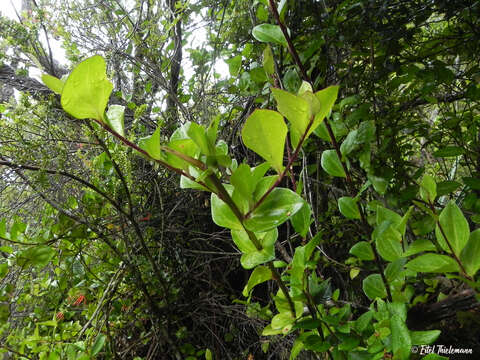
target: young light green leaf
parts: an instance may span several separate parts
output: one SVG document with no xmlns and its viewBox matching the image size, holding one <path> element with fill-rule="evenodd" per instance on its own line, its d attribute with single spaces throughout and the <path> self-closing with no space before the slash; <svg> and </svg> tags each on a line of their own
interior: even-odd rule
<svg viewBox="0 0 480 360">
<path fill-rule="evenodd" d="M 96 356 L 102 349 L 104 346 L 106 340 L 106 336 L 103 334 L 99 334 L 97 337 L 95 342 L 92 347 L 91 354 L 92 356 Z"/>
<path fill-rule="evenodd" d="M 453 200 L 451 200 L 442 211 L 439 216 L 439 222 L 444 233 L 444 235 L 437 224 L 436 227 L 435 232 L 437 240 L 441 247 L 447 252 L 451 252 L 445 240 L 444 236 L 445 235 L 454 252 L 458 257 L 466 244 L 470 236 L 469 225 L 462 212 Z"/>
<path fill-rule="evenodd" d="M 139 147 L 144 150 L 154 159 L 158 160 L 162 159 L 161 147 L 160 142 L 160 127 L 157 127 L 157 128 L 152 135 L 142 138 L 139 141 Z"/>
<path fill-rule="evenodd" d="M 213 360 L 213 356 L 211 351 L 208 347 L 205 352 L 205 360 Z"/>
<path fill-rule="evenodd" d="M 357 243 L 350 249 L 349 253 L 357 257 L 362 260 L 374 260 L 374 254 L 372 249 L 371 244 L 365 241 L 361 241 Z"/>
<path fill-rule="evenodd" d="M 437 192 L 436 183 L 433 177 L 429 175 L 424 175 L 420 184 L 420 196 L 422 200 L 428 203 L 433 203 L 437 195 Z"/>
<path fill-rule="evenodd" d="M 255 110 L 248 118 L 242 130 L 242 138 L 245 145 L 252 150 L 261 156 L 280 174 L 283 169 L 283 156 L 287 131 L 287 127 L 283 120 L 282 115 L 277 112 L 269 110 Z"/>
<path fill-rule="evenodd" d="M 207 135 L 205 128 L 202 126 L 192 122 L 187 122 L 184 126 L 186 134 L 192 139 L 204 155 L 213 155 L 216 153 L 213 149 L 213 144 L 210 144 Z"/>
<path fill-rule="evenodd" d="M 351 219 L 359 219 L 361 218 L 358 206 L 356 201 L 351 197 L 342 197 L 338 199 L 338 206 L 340 211 L 346 218 Z"/>
<path fill-rule="evenodd" d="M 297 193 L 285 188 L 275 188 L 266 198 L 250 215 L 245 221 L 245 226 L 249 229 L 256 232 L 263 232 L 277 227 L 287 220 L 298 211 L 303 205 L 304 201 Z"/>
<path fill-rule="evenodd" d="M 301 136 L 306 132 L 311 116 L 309 103 L 301 97 L 277 88 L 272 88 L 272 93 L 277 103 L 278 111 L 288 119 L 294 131 L 298 135 L 292 138 L 292 142 L 293 148 L 297 146 Z"/>
<path fill-rule="evenodd" d="M 113 86 L 106 76 L 106 63 L 102 56 L 93 56 L 80 63 L 72 72 L 67 79 L 63 88 L 61 99 L 61 104 L 64 110 L 75 118 L 82 119 L 95 119 L 99 121 L 104 121 L 104 114 Z"/>
<path fill-rule="evenodd" d="M 330 175 L 338 177 L 346 177 L 345 173 L 340 160 L 337 155 L 336 151 L 332 149 L 333 150 L 327 150 L 323 151 L 321 159 L 321 165 L 324 170 Z"/>
<path fill-rule="evenodd" d="M 275 72 L 274 60 L 273 53 L 270 46 L 271 45 L 267 45 L 263 52 L 263 67 L 266 74 L 270 76 L 274 74 Z"/>
<path fill-rule="evenodd" d="M 254 38 L 261 42 L 270 42 L 285 46 L 287 46 L 287 42 L 284 35 L 282 31 L 278 25 L 267 24 L 261 24 L 254 27 L 252 31 Z"/>
<path fill-rule="evenodd" d="M 222 200 L 214 193 L 212 193 L 211 198 L 211 208 L 212 218 L 215 224 L 222 227 L 228 228 L 234 230 L 242 230 L 243 226 L 228 205 Z M 225 187 L 230 196 L 232 195 L 233 191 L 233 186 L 226 184 L 224 184 Z"/>
<path fill-rule="evenodd" d="M 232 239 L 239 250 L 243 253 L 250 253 L 256 251 L 257 251 L 257 249 L 250 239 L 248 235 L 244 229 L 240 229 L 242 230 L 231 230 Z"/>
<path fill-rule="evenodd" d="M 408 262 L 405 266 L 408 269 L 418 272 L 434 273 L 455 272 L 459 272 L 459 267 L 455 260 L 450 257 L 449 256 L 431 253 L 427 253 L 416 258 Z"/>
<path fill-rule="evenodd" d="M 64 81 L 61 80 L 53 76 L 47 74 L 43 74 L 41 78 L 43 83 L 51 90 L 56 93 L 56 94 L 61 95 L 63 90 L 64 85 Z"/>
<path fill-rule="evenodd" d="M 372 274 L 363 280 L 362 287 L 365 294 L 372 300 L 376 298 L 385 298 L 387 295 L 385 287 L 380 274 Z"/>
<path fill-rule="evenodd" d="M 314 121 L 312 126 L 307 134 L 307 137 L 312 132 L 323 122 L 324 118 L 328 116 L 338 96 L 339 86 L 335 85 L 334 86 L 330 86 L 326 88 L 315 93 L 315 95 L 320 103 L 320 111 L 313 115 L 315 115 Z"/>
<path fill-rule="evenodd" d="M 245 199 L 250 200 L 252 197 L 256 184 L 254 177 L 251 170 L 249 166 L 243 163 L 242 162 L 232 174 L 230 178 L 231 184 L 235 187 L 235 191 L 238 191 Z"/>
<path fill-rule="evenodd" d="M 255 286 L 271 279 L 272 279 L 272 274 L 271 270 L 267 267 L 263 266 L 258 266 L 253 270 L 252 274 L 251 274 L 247 284 L 243 290 L 242 294 L 246 297 L 249 296 L 250 293 Z"/>
<path fill-rule="evenodd" d="M 411 341 L 412 345 L 424 345 L 431 344 L 436 341 L 439 336 L 440 336 L 441 332 L 440 330 L 430 330 L 426 331 L 410 331 L 410 333 Z"/>
<path fill-rule="evenodd" d="M 254 251 L 244 253 L 241 257 L 240 261 L 242 266 L 246 269 L 251 269 L 257 266 L 273 260 L 275 259 L 275 243 L 278 237 L 278 231 L 276 228 L 264 233 L 255 233 L 255 234 L 260 242 L 262 248 L 259 250 L 255 249 Z"/>
<path fill-rule="evenodd" d="M 462 263 L 466 270 L 467 274 L 473 277 L 480 268 L 480 228 L 471 233 L 468 241 L 461 253 L 460 259 Z"/>
<path fill-rule="evenodd" d="M 114 131 L 122 136 L 124 136 L 124 113 L 125 107 L 120 105 L 111 105 L 108 109 L 106 116 L 105 123 Z"/>
</svg>

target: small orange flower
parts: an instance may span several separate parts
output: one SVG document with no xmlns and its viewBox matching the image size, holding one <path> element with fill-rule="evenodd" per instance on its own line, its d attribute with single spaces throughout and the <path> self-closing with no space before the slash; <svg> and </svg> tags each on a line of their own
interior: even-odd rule
<svg viewBox="0 0 480 360">
<path fill-rule="evenodd" d="M 56 319 L 59 321 L 64 319 L 64 315 L 63 312 L 59 311 L 56 315 Z"/>
<path fill-rule="evenodd" d="M 72 305 L 74 306 L 78 306 L 82 304 L 82 301 L 85 305 L 86 304 L 86 300 L 85 296 L 81 294 L 81 296 L 80 294 Z"/>
</svg>

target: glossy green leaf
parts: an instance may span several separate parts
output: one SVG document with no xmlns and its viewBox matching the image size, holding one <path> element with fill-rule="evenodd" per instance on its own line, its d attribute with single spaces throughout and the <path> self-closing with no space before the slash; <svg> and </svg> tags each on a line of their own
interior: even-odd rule
<svg viewBox="0 0 480 360">
<path fill-rule="evenodd" d="M 222 200 L 213 192 L 211 195 L 211 208 L 212 218 L 215 224 L 222 227 L 228 228 L 234 230 L 242 230 L 243 226 L 228 205 Z M 225 187 L 228 193 L 231 195 L 233 191 L 233 187 L 231 185 L 225 184 Z"/>
<path fill-rule="evenodd" d="M 251 199 L 256 185 L 255 179 L 249 166 L 242 163 L 237 168 L 232 174 L 230 178 L 230 183 L 234 186 L 235 190 L 239 192 L 247 200 Z"/>
<path fill-rule="evenodd" d="M 43 74 L 41 78 L 43 83 L 51 90 L 57 94 L 61 95 L 63 90 L 63 89 L 65 82 L 53 76 L 47 74 Z"/>
<path fill-rule="evenodd" d="M 440 336 L 441 332 L 440 330 L 430 330 L 426 331 L 410 331 L 410 336 L 412 345 L 426 345 L 434 343 L 437 339 Z"/>
<path fill-rule="evenodd" d="M 232 239 L 239 250 L 243 253 L 248 253 L 252 252 L 257 251 L 257 249 L 253 243 L 244 229 L 240 229 L 242 230 L 231 230 Z"/>
<path fill-rule="evenodd" d="M 372 274 L 363 280 L 362 287 L 365 294 L 372 300 L 378 297 L 384 299 L 387 295 L 386 290 L 380 274 Z"/>
<path fill-rule="evenodd" d="M 461 253 L 460 259 L 468 275 L 473 277 L 480 268 L 480 228 L 471 233 L 468 241 L 466 245 L 463 249 Z"/>
<path fill-rule="evenodd" d="M 303 206 L 304 200 L 297 194 L 289 189 L 281 188 L 275 188 L 266 198 L 250 215 L 245 221 L 245 226 L 249 229 L 256 232 L 263 232 L 277 227 L 287 220 L 298 211 Z"/>
<path fill-rule="evenodd" d="M 337 155 L 336 151 L 332 149 L 333 150 L 327 150 L 323 151 L 321 159 L 321 165 L 324 170 L 330 175 L 338 177 L 346 177 L 345 173 L 340 160 Z"/>
<path fill-rule="evenodd" d="M 435 181 L 433 177 L 429 175 L 424 175 L 421 182 L 420 183 L 420 196 L 422 200 L 428 203 L 433 203 L 437 195 L 437 186 Z"/>
<path fill-rule="evenodd" d="M 261 156 L 280 174 L 283 169 L 283 156 L 287 131 L 287 127 L 283 119 L 282 115 L 277 112 L 269 110 L 255 110 L 248 118 L 242 130 L 242 138 L 245 145 L 252 150 Z"/>
<path fill-rule="evenodd" d="M 436 237 L 438 242 L 443 249 L 448 252 L 451 252 L 445 240 L 444 235 L 445 235 L 454 252 L 458 257 L 468 241 L 470 234 L 469 225 L 462 212 L 453 200 L 451 200 L 442 211 L 439 216 L 439 222 L 444 233 L 443 235 L 437 223 L 435 231 Z"/>
<path fill-rule="evenodd" d="M 305 133 L 309 124 L 311 116 L 309 103 L 301 97 L 280 89 L 272 88 L 272 93 L 277 103 L 278 111 L 287 118 L 291 125 L 291 131 L 295 131 L 296 135 L 292 140 L 292 145 L 295 149 L 300 139 Z"/>
<path fill-rule="evenodd" d="M 261 42 L 269 42 L 282 45 L 287 47 L 287 42 L 284 35 L 282 31 L 278 25 L 267 24 L 261 24 L 254 27 L 252 31 L 254 38 Z"/>
<path fill-rule="evenodd" d="M 124 113 L 125 107 L 120 105 L 110 105 L 106 115 L 105 122 L 111 129 L 122 136 L 124 136 Z"/>
<path fill-rule="evenodd" d="M 376 246 L 378 252 L 382 258 L 388 261 L 394 261 L 402 257 L 403 253 L 401 243 L 402 238 L 400 233 L 394 228 L 390 222 L 386 221 L 376 228 L 372 234 L 372 238 L 375 240 Z"/>
<path fill-rule="evenodd" d="M 350 249 L 349 253 L 357 257 L 362 260 L 374 260 L 374 254 L 372 249 L 371 244 L 365 241 L 361 241 L 357 243 Z"/>
<path fill-rule="evenodd" d="M 91 354 L 92 356 L 96 356 L 103 348 L 105 344 L 106 339 L 106 335 L 102 334 L 99 334 L 96 339 L 94 344 L 93 345 L 91 350 Z"/>
<path fill-rule="evenodd" d="M 392 345 L 394 356 L 400 360 L 406 359 L 410 359 L 411 341 L 409 331 L 405 323 L 405 320 L 403 319 L 397 314 L 393 314 L 390 319 L 390 323 L 392 335 Z"/>
<path fill-rule="evenodd" d="M 104 114 L 113 86 L 106 76 L 106 63 L 102 56 L 93 56 L 80 63 L 72 72 L 67 79 L 63 88 L 61 99 L 61 104 L 64 110 L 75 118 L 82 119 L 86 119 L 90 118 L 100 121 L 104 121 Z"/>
<path fill-rule="evenodd" d="M 162 159 L 162 155 L 160 141 L 160 127 L 157 127 L 157 128 L 152 135 L 145 137 L 140 139 L 138 144 L 140 148 L 146 151 L 152 158 L 157 160 Z"/>
<path fill-rule="evenodd" d="M 305 201 L 303 205 L 299 211 L 294 214 L 291 218 L 291 222 L 296 232 L 303 238 L 305 238 L 310 228 L 310 225 L 312 221 L 311 214 L 312 216 L 312 212 L 309 204 Z"/>
<path fill-rule="evenodd" d="M 342 197 L 338 199 L 338 204 L 339 210 L 346 218 L 351 219 L 360 219 L 361 217 L 359 209 L 356 200 L 351 197 Z"/>
<path fill-rule="evenodd" d="M 271 270 L 267 267 L 263 266 L 258 266 L 253 270 L 252 274 L 251 274 L 247 284 L 243 290 L 242 294 L 246 297 L 249 296 L 250 293 L 255 286 L 259 284 L 269 280 L 272 279 L 272 274 Z"/>
<path fill-rule="evenodd" d="M 418 272 L 435 273 L 454 272 L 458 272 L 459 270 L 458 264 L 449 256 L 431 253 L 427 253 L 416 258 L 408 262 L 405 266 L 408 269 Z"/>
<path fill-rule="evenodd" d="M 264 233 L 255 233 L 256 236 L 261 245 L 261 249 L 257 250 L 254 246 L 254 250 L 246 252 L 241 256 L 240 262 L 242 266 L 246 269 L 251 269 L 257 266 L 273 260 L 275 259 L 275 243 L 278 237 L 278 231 L 276 228 Z"/>
</svg>

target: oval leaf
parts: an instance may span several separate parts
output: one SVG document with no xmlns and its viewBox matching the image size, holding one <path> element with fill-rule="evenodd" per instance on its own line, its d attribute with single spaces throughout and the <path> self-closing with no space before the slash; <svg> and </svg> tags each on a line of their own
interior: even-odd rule
<svg viewBox="0 0 480 360">
<path fill-rule="evenodd" d="M 459 271 L 458 265 L 455 260 L 445 255 L 441 255 L 432 253 L 428 253 L 420 256 L 408 262 L 405 267 L 411 270 L 418 272 L 429 272 L 436 273 L 451 272 L 455 272 Z"/>
<path fill-rule="evenodd" d="M 459 207 L 458 207 L 454 201 L 450 201 L 441 212 L 439 218 L 439 222 L 444 233 L 443 234 L 438 225 L 436 227 L 435 232 L 437 240 L 442 248 L 451 254 L 451 251 L 445 240 L 444 236 L 445 235 L 454 252 L 458 257 L 468 241 L 470 234 L 468 223 Z"/>
<path fill-rule="evenodd" d="M 340 211 L 346 218 L 351 219 L 359 219 L 361 218 L 357 203 L 356 202 L 352 197 L 342 197 L 338 199 L 338 206 Z"/>
<path fill-rule="evenodd" d="M 338 177 L 346 177 L 344 170 L 335 150 L 327 150 L 323 151 L 321 159 L 321 165 L 324 170 L 330 175 Z"/>
<path fill-rule="evenodd" d="M 242 138 L 245 145 L 246 146 L 261 156 L 280 174 L 283 168 L 283 157 L 285 140 L 287 132 L 287 127 L 283 119 L 282 115 L 277 112 L 269 110 L 255 110 L 248 118 L 242 130 Z"/>
<path fill-rule="evenodd" d="M 362 287 L 364 292 L 370 299 L 381 298 L 385 298 L 387 295 L 385 287 L 380 274 L 372 274 L 363 280 Z"/>
<path fill-rule="evenodd" d="M 278 25 L 266 24 L 261 24 L 254 27 L 252 31 L 254 38 L 261 42 L 270 42 L 282 45 L 287 47 L 287 42 L 284 35 L 282 31 Z"/>
<path fill-rule="evenodd" d="M 243 290 L 242 294 L 246 297 L 250 294 L 251 290 L 257 285 L 264 282 L 269 280 L 272 279 L 272 273 L 270 269 L 264 266 L 260 266 L 256 268 L 255 268 L 250 277 L 247 284 Z"/>
<path fill-rule="evenodd" d="M 100 121 L 104 121 L 104 114 L 113 86 L 106 76 L 106 63 L 102 56 L 93 56 L 80 63 L 72 72 L 67 79 L 63 88 L 61 99 L 61 104 L 64 110 L 75 118 L 82 119 L 86 119 L 90 118 Z"/>
<path fill-rule="evenodd" d="M 108 110 L 107 112 L 107 116 L 105 120 L 106 124 L 114 131 L 122 136 L 124 136 L 124 113 L 125 107 L 120 105 L 111 105 Z"/>
<path fill-rule="evenodd" d="M 476 272 L 480 269 L 480 228 L 471 233 L 468 241 L 465 247 L 461 253 L 461 260 L 465 268 L 468 275 L 474 276 Z"/>
<path fill-rule="evenodd" d="M 250 215 L 245 221 L 245 225 L 249 230 L 257 232 L 263 232 L 277 227 L 287 220 L 290 217 L 300 210 L 304 203 L 304 200 L 297 194 L 289 189 L 281 188 L 275 188 L 266 198 Z"/>
</svg>

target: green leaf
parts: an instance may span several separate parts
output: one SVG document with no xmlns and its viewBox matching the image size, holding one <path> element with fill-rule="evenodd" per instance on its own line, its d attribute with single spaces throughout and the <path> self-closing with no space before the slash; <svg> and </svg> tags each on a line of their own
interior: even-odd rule
<svg viewBox="0 0 480 360">
<path fill-rule="evenodd" d="M 304 203 L 300 210 L 294 214 L 291 218 L 291 222 L 296 232 L 299 233 L 302 238 L 305 238 L 308 232 L 310 225 L 312 221 L 311 217 L 312 213 L 309 205 L 305 200 Z"/>
<path fill-rule="evenodd" d="M 53 76 L 47 74 L 43 74 L 41 78 L 43 83 L 51 90 L 57 94 L 61 95 L 63 90 L 64 85 L 64 81 L 61 80 Z"/>
<path fill-rule="evenodd" d="M 436 341 L 439 336 L 440 336 L 441 332 L 440 330 L 429 330 L 427 331 L 410 331 L 410 336 L 412 345 L 426 345 L 431 344 Z"/>
<path fill-rule="evenodd" d="M 231 230 L 232 239 L 239 250 L 243 253 L 248 253 L 252 252 L 257 251 L 257 249 L 253 243 L 244 229 L 240 229 L 242 230 Z"/>
<path fill-rule="evenodd" d="M 106 339 L 106 335 L 102 334 L 99 334 L 96 339 L 94 344 L 93 345 L 91 350 L 91 354 L 92 356 L 96 356 L 102 349 L 104 346 Z"/>
<path fill-rule="evenodd" d="M 241 67 L 242 61 L 242 55 L 238 55 L 234 57 L 225 61 L 228 64 L 229 68 L 230 75 L 233 77 L 237 77 L 239 73 Z"/>
<path fill-rule="evenodd" d="M 435 251 L 436 249 L 434 245 L 430 240 L 424 239 L 419 239 L 410 244 L 406 251 L 405 250 L 404 256 L 410 256 L 416 254 L 420 252 L 431 251 Z"/>
<path fill-rule="evenodd" d="M 316 112 L 314 122 L 307 135 L 308 135 L 312 132 L 323 122 L 324 118 L 328 116 L 338 96 L 339 86 L 335 85 L 334 86 L 330 86 L 326 88 L 315 93 L 315 97 L 316 96 L 320 103 L 320 110 L 317 114 Z"/>
<path fill-rule="evenodd" d="M 93 56 L 80 63 L 72 72 L 67 79 L 63 88 L 61 99 L 61 104 L 64 110 L 75 118 L 82 119 L 95 119 L 99 121 L 104 121 L 104 113 L 111 93 L 113 88 L 112 83 L 106 78 L 106 63 L 102 56 Z"/>
<path fill-rule="evenodd" d="M 422 200 L 428 203 L 433 203 L 437 195 L 437 190 L 436 183 L 433 177 L 429 175 L 424 175 L 420 184 L 420 196 Z"/>
<path fill-rule="evenodd" d="M 338 206 L 340 211 L 346 218 L 351 219 L 359 219 L 361 218 L 358 206 L 356 200 L 351 197 L 342 197 L 338 199 Z"/>
<path fill-rule="evenodd" d="M 211 351 L 208 347 L 205 352 L 205 360 L 213 360 L 213 356 Z"/>
<path fill-rule="evenodd" d="M 400 233 L 395 229 L 389 221 L 384 221 L 381 225 L 376 228 L 372 234 L 372 238 L 375 240 L 376 246 L 378 252 L 382 258 L 388 261 L 394 261 L 402 257 L 403 251 L 402 252 L 401 242 L 402 238 Z"/>
<path fill-rule="evenodd" d="M 365 294 L 372 300 L 376 298 L 385 298 L 387 295 L 385 287 L 380 274 L 372 274 L 363 280 L 362 287 Z"/>
<path fill-rule="evenodd" d="M 4 278 L 7 275 L 8 271 L 8 264 L 6 263 L 0 263 L 0 279 Z"/>
<path fill-rule="evenodd" d="M 372 174 L 368 174 L 367 177 L 368 179 L 372 184 L 374 188 L 379 194 L 384 195 L 387 189 L 388 185 L 388 181 L 385 179 L 381 177 L 376 176 Z"/>
<path fill-rule="evenodd" d="M 280 225 L 297 212 L 303 206 L 304 200 L 297 194 L 289 189 L 281 188 L 275 188 L 266 198 L 250 215 L 244 222 L 246 227 L 251 230 L 257 232 L 263 232 L 275 228 Z"/>
<path fill-rule="evenodd" d="M 287 42 L 284 35 L 282 31 L 278 25 L 266 24 L 261 24 L 254 27 L 252 31 L 254 38 L 261 42 L 270 42 L 285 46 L 287 46 Z"/>
<path fill-rule="evenodd" d="M 393 314 L 390 319 L 390 322 L 392 334 L 392 345 L 394 356 L 399 359 L 410 359 L 411 341 L 409 331 L 405 323 L 405 320 L 401 318 L 398 314 Z"/>
<path fill-rule="evenodd" d="M 461 185 L 459 182 L 454 181 L 450 181 L 446 180 L 448 181 L 439 182 L 437 185 L 437 195 L 440 196 L 446 195 L 451 193 L 457 190 Z"/>
<path fill-rule="evenodd" d="M 461 253 L 460 259 L 462 263 L 466 270 L 467 274 L 473 277 L 480 268 L 480 228 L 471 233 L 468 241 Z"/>
<path fill-rule="evenodd" d="M 44 245 L 39 245 L 41 246 L 32 247 L 17 254 L 17 261 L 20 266 L 24 266 L 25 264 L 30 263 L 39 268 L 44 268 L 50 261 L 54 256 L 56 254 L 55 250 L 51 247 Z"/>
<path fill-rule="evenodd" d="M 371 309 L 363 314 L 356 320 L 355 321 L 355 329 L 360 333 L 361 333 L 366 330 L 368 326 L 373 318 L 374 313 Z"/>
<path fill-rule="evenodd" d="M 105 123 L 114 131 L 122 136 L 124 136 L 124 113 L 125 107 L 120 105 L 111 105 L 108 110 L 106 115 Z"/>
<path fill-rule="evenodd" d="M 243 226 L 228 205 L 215 194 L 213 192 L 211 195 L 211 208 L 212 218 L 215 224 L 219 226 L 235 230 L 242 230 Z M 232 185 L 224 184 L 225 187 L 230 196 L 232 195 L 233 189 Z"/>
<path fill-rule="evenodd" d="M 140 139 L 138 144 L 140 148 L 144 150 L 154 159 L 158 160 L 162 159 L 162 155 L 160 141 L 160 127 L 157 127 L 157 128 L 153 134 L 149 136 Z"/>
<path fill-rule="evenodd" d="M 465 153 L 464 149 L 454 146 L 446 146 L 433 153 L 434 156 L 443 158 L 444 157 L 454 157 L 462 155 Z"/>
<path fill-rule="evenodd" d="M 460 209 L 452 199 L 442 211 L 439 216 L 439 222 L 444 232 L 446 237 L 454 252 L 458 257 L 468 241 L 470 234 L 468 223 Z M 437 223 L 435 231 L 436 237 L 438 242 L 443 249 L 448 252 L 451 252 Z"/>
<path fill-rule="evenodd" d="M 253 271 L 249 279 L 247 284 L 243 290 L 242 294 L 246 297 L 249 296 L 250 293 L 255 286 L 259 284 L 269 280 L 272 279 L 272 273 L 270 269 L 264 266 L 257 266 Z"/>
<path fill-rule="evenodd" d="M 356 244 L 350 249 L 349 253 L 357 257 L 362 260 L 374 260 L 374 254 L 372 249 L 371 244 L 365 241 L 361 241 Z"/>
<path fill-rule="evenodd" d="M 321 159 L 321 165 L 324 170 L 330 175 L 338 177 L 346 177 L 345 173 L 340 160 L 337 155 L 336 151 L 332 149 L 333 150 L 327 150 L 323 151 Z"/>
<path fill-rule="evenodd" d="M 458 272 L 459 270 L 458 264 L 451 258 L 449 256 L 431 253 L 427 253 L 416 258 L 408 262 L 405 266 L 408 269 L 418 272 L 430 272 L 435 273 L 454 272 Z"/>
<path fill-rule="evenodd" d="M 249 252 L 245 252 L 242 256 L 240 260 L 242 266 L 246 269 L 251 269 L 261 264 L 271 261 L 275 259 L 275 243 L 278 237 L 278 231 L 276 228 L 264 233 L 255 233 L 261 245 L 261 249 L 257 250 L 254 246 L 255 250 Z"/>
<path fill-rule="evenodd" d="M 301 97 L 277 88 L 272 88 L 272 93 L 277 103 L 277 107 L 279 112 L 288 119 L 292 126 L 291 131 L 296 134 L 292 139 L 292 144 L 295 149 L 300 139 L 306 131 L 309 124 L 311 115 L 310 112 L 310 106 L 308 102 Z"/>
<path fill-rule="evenodd" d="M 192 122 L 187 122 L 184 126 L 185 131 L 189 138 L 191 138 L 201 151 L 205 155 L 214 155 L 215 151 L 213 150 L 213 146 L 209 142 L 205 128 L 202 126 Z"/>
<path fill-rule="evenodd" d="M 269 110 L 260 110 L 256 109 L 248 118 L 242 130 L 242 138 L 245 145 L 252 150 L 261 156 L 280 174 L 283 169 L 283 157 L 287 127 L 283 120 L 282 115 L 277 112 Z"/>
<path fill-rule="evenodd" d="M 241 194 L 244 198 L 250 201 L 252 198 L 253 193 L 255 189 L 256 184 L 255 179 L 249 166 L 242 163 L 237 168 L 232 174 L 230 178 L 230 183 L 234 186 L 235 190 Z"/>
<path fill-rule="evenodd" d="M 274 60 L 272 51 L 270 45 L 267 45 L 263 52 L 263 67 L 266 74 L 270 76 L 274 74 L 275 72 Z"/>
</svg>

